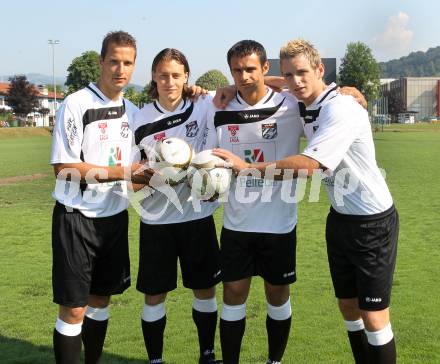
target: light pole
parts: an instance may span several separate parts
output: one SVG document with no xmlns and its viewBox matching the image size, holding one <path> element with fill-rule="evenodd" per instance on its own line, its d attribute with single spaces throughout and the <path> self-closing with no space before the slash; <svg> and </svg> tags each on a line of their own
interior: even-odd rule
<svg viewBox="0 0 440 364">
<path fill-rule="evenodd" d="M 52 47 L 52 65 L 53 81 L 54 97 L 53 116 L 53 117 L 55 121 L 56 105 L 56 101 L 57 103 L 56 96 L 56 91 L 55 72 L 55 45 L 60 43 L 60 41 L 59 40 L 55 40 L 49 39 L 48 42 Z"/>
</svg>

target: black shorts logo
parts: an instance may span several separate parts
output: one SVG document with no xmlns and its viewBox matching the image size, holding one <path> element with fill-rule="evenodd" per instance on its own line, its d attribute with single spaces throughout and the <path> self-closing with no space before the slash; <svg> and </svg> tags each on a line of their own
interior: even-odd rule
<svg viewBox="0 0 440 364">
<path fill-rule="evenodd" d="M 271 139 L 275 139 L 277 136 L 277 124 L 275 123 L 270 123 L 268 124 L 262 124 L 262 137 L 269 140 Z"/>
<path fill-rule="evenodd" d="M 197 121 L 196 120 L 189 123 L 185 126 L 186 128 L 186 136 L 191 138 L 195 137 L 198 133 L 199 129 Z"/>
</svg>

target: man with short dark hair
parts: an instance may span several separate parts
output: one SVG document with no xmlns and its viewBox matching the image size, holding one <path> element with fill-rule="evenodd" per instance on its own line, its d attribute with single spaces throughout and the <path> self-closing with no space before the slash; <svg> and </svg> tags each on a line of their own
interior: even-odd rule
<svg viewBox="0 0 440 364">
<path fill-rule="evenodd" d="M 267 302 L 267 313 L 266 324 L 268 339 L 268 363 L 277 363 L 281 361 L 288 340 L 291 322 L 290 284 L 296 281 L 296 233 L 297 207 L 295 203 L 284 202 L 281 197 L 283 188 L 291 189 L 293 187 L 277 181 L 265 186 L 264 181 L 256 175 L 254 178 L 240 177 L 233 180 L 227 202 L 224 206 L 224 223 L 221 235 L 221 263 L 223 286 L 223 304 L 220 323 L 220 332 L 223 360 L 225 364 L 235 364 L 239 362 L 241 343 L 245 331 L 246 315 L 246 304 L 252 277 L 256 275 L 263 277 Z M 299 152 L 299 139 L 302 132 L 297 104 L 290 99 L 265 87 L 264 77 L 269 68 L 264 47 L 260 43 L 250 40 L 245 40 L 235 44 L 228 52 L 227 58 L 237 91 L 235 97 L 224 110 L 216 110 L 208 120 L 209 130 L 208 145 L 216 145 L 234 152 L 250 161 L 272 161 Z"/>
<path fill-rule="evenodd" d="M 130 286 L 130 270 L 128 246 L 127 180 L 143 183 L 148 183 L 148 176 L 143 177 L 134 173 L 140 166 L 132 163 L 133 134 L 128 126 L 137 108 L 130 102 L 122 97 L 122 90 L 129 82 L 135 65 L 136 53 L 136 43 L 134 38 L 126 32 L 119 31 L 108 33 L 103 42 L 100 60 L 101 75 L 96 84 L 92 83 L 67 97 L 58 111 L 54 129 L 50 162 L 53 166 L 57 179 L 53 196 L 57 200 L 53 211 L 52 228 L 53 270 L 52 274 L 54 302 L 59 305 L 59 314 L 54 330 L 53 341 L 56 363 L 73 364 L 79 363 L 82 339 L 85 346 L 85 363 L 97 363 L 101 355 L 109 317 L 108 306 L 111 295 L 121 293 Z"/>
</svg>

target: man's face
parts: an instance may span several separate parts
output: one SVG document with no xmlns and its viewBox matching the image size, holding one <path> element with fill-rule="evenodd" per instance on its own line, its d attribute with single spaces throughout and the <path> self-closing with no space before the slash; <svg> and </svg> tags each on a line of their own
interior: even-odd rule
<svg viewBox="0 0 440 364">
<path fill-rule="evenodd" d="M 298 99 L 302 101 L 307 105 L 310 105 L 323 90 L 325 86 L 323 82 L 324 68 L 323 64 L 321 64 L 315 69 L 311 66 L 309 60 L 302 55 L 300 55 L 293 58 L 282 59 L 280 67 L 282 75 L 285 79 L 291 93 Z"/>
<path fill-rule="evenodd" d="M 100 83 L 104 90 L 103 91 L 107 91 L 111 93 L 119 93 L 129 82 L 134 71 L 136 52 L 134 48 L 126 46 L 120 46 L 110 42 L 104 59 L 100 59 L 101 72 Z"/>
<path fill-rule="evenodd" d="M 241 94 L 248 94 L 255 91 L 264 86 L 264 77 L 268 71 L 269 68 L 268 61 L 262 66 L 258 55 L 254 53 L 250 55 L 242 57 L 232 57 L 230 61 L 230 69 L 235 85 Z"/>
<path fill-rule="evenodd" d="M 163 99 L 168 101 L 173 102 L 177 100 L 182 97 L 182 93 L 184 86 L 188 80 L 188 74 L 185 70 L 184 65 L 174 60 L 166 60 L 159 62 L 153 75 L 153 79 L 157 85 L 157 90 L 159 95 L 159 99 Z"/>
</svg>

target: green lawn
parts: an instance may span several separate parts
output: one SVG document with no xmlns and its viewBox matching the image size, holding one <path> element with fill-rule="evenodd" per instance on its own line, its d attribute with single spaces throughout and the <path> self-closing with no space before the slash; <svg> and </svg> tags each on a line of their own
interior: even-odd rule
<svg viewBox="0 0 440 364">
<path fill-rule="evenodd" d="M 0 363 L 53 363 L 51 347 L 52 332 L 58 308 L 51 302 L 51 214 L 53 203 L 51 196 L 53 181 L 48 163 L 50 144 L 50 134 L 35 135 L 27 131 L 27 136 L 5 135 L 0 131 L 0 178 L 38 173 L 48 175 L 34 180 L 4 185 L 0 184 L 0 261 L 1 273 L 0 296 Z M 392 322 L 397 342 L 399 363 L 440 363 L 440 293 L 440 230 L 439 226 L 440 208 L 440 125 L 399 126 L 389 127 L 375 134 L 378 162 L 387 171 L 387 180 L 400 214 L 401 224 L 398 259 L 392 301 Z M 298 282 L 293 285 L 293 327 L 283 363 L 350 363 L 351 358 L 342 321 L 336 307 L 327 266 L 324 237 L 324 226 L 329 204 L 323 191 L 319 203 L 301 202 L 299 211 L 297 268 Z M 126 293 L 113 299 L 110 324 L 102 363 L 139 363 L 146 362 L 140 324 L 140 314 L 143 302 L 141 295 L 132 286 Z M 167 303 L 168 320 L 164 356 L 168 363 L 195 363 L 198 355 L 196 331 L 191 318 L 191 296 L 190 291 L 180 288 L 170 294 Z M 254 279 L 252 290 L 247 307 L 248 317 L 242 355 L 242 363 L 264 363 L 266 350 L 265 320 L 266 306 L 261 279 Z M 131 208 L 130 241 L 133 280 L 137 271 L 138 217 Z M 216 213 L 218 229 L 221 225 L 221 216 Z M 217 298 L 221 303 L 220 286 Z"/>
</svg>

